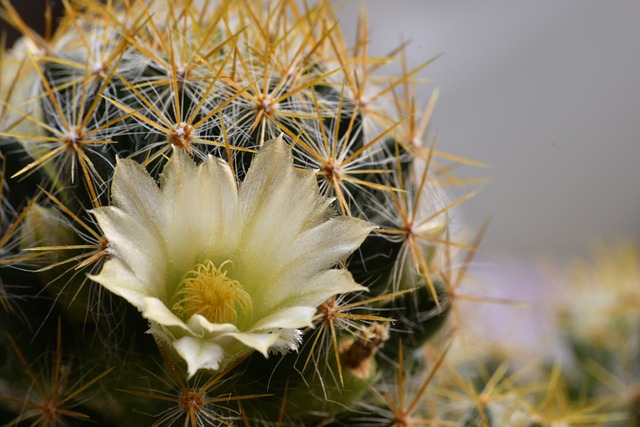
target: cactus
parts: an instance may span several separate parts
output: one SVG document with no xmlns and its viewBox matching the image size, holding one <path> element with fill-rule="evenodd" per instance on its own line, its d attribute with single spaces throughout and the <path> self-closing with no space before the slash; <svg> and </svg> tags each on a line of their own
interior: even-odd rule
<svg viewBox="0 0 640 427">
<path fill-rule="evenodd" d="M 2 0 L 0 16 L 24 35 L 10 51 L 3 47 L 0 63 L 0 313 L 4 339 L 0 348 L 0 422 L 4 425 L 240 425 L 244 426 L 323 425 L 539 425 L 545 407 L 530 405 L 506 371 L 466 378 L 462 368 L 447 364 L 450 313 L 457 311 L 458 287 L 481 237 L 466 245 L 450 225 L 450 211 L 475 193 L 450 202 L 442 187 L 466 183 L 452 173 L 456 166 L 479 164 L 436 150 L 429 123 L 437 91 L 421 113 L 414 99 L 415 77 L 431 60 L 409 71 L 402 46 L 385 58 L 369 57 L 366 15 L 361 15 L 354 47 L 348 47 L 331 6 L 324 0 L 311 5 L 298 1 L 96 0 L 63 1 L 65 13 L 55 30 L 41 36 L 29 28 L 8 0 Z M 472 400 L 477 384 L 502 384 L 495 403 L 490 392 Z M 403 64 L 401 76 L 381 77 L 377 71 L 395 59 Z M 462 252 L 461 270 L 451 267 Z M 437 356 L 425 354 L 426 342 Z"/>
<path fill-rule="evenodd" d="M 322 0 L 312 6 L 295 1 L 87 0 L 64 2 L 65 14 L 55 30 L 41 36 L 29 28 L 7 0 L 2 1 L 1 17 L 24 34 L 11 50 L 0 50 L 0 313 L 4 339 L 0 348 L 0 424 L 5 425 L 236 425 L 241 426 L 374 425 L 400 427 L 423 425 L 491 426 L 638 425 L 636 310 L 637 254 L 626 251 L 621 264 L 605 264 L 572 279 L 578 284 L 596 280 L 606 287 L 571 288 L 571 304 L 561 305 L 558 316 L 576 365 L 568 368 L 552 362 L 520 369 L 506 355 L 476 351 L 485 345 L 460 332 L 460 286 L 484 231 L 468 244 L 454 234 L 449 213 L 475 193 L 450 202 L 442 187 L 466 183 L 452 174 L 455 166 L 479 164 L 436 150 L 428 128 L 437 90 L 422 113 L 414 102 L 415 77 L 431 60 L 409 71 L 402 46 L 386 58 L 369 57 L 366 15 L 361 15 L 354 47 L 348 48 L 330 4 Z M 402 63 L 402 75 L 382 78 L 377 71 L 395 59 Z M 603 305 L 607 316 L 592 315 Z M 460 345 L 470 341 L 475 353 Z"/>
<path fill-rule="evenodd" d="M 637 247 L 627 241 L 596 246 L 589 258 L 577 259 L 568 271 L 555 276 L 565 291 L 556 304 L 556 319 L 572 363 L 568 378 L 573 393 L 585 393 L 597 400 L 610 412 L 617 415 L 606 426 L 636 426 L 640 424 L 640 367 L 638 359 L 639 332 L 637 327 L 640 320 L 638 305 L 640 301 L 640 257 Z"/>
</svg>

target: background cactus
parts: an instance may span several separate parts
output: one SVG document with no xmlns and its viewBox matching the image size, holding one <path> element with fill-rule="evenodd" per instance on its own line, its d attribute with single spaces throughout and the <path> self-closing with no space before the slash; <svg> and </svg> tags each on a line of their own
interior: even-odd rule
<svg viewBox="0 0 640 427">
<path fill-rule="evenodd" d="M 601 244 L 593 249 L 591 257 L 575 260 L 567 272 L 555 275 L 556 282 L 565 286 L 556 306 L 557 321 L 571 361 L 567 382 L 575 394 L 588 389 L 588 395 L 599 401 L 606 410 L 616 414 L 620 420 L 606 425 L 636 425 L 640 423 L 638 352 L 639 339 L 637 326 L 639 319 L 638 305 L 640 294 L 640 267 L 638 249 L 629 242 Z"/>
<path fill-rule="evenodd" d="M 2 17 L 24 35 L 11 51 L 2 50 L 0 124 L 2 171 L 0 234 L 0 313 L 4 337 L 0 351 L 0 422 L 7 425 L 254 425 L 546 425 L 545 403 L 556 391 L 524 387 L 504 368 L 481 370 L 479 361 L 470 371 L 445 359 L 452 351 L 450 337 L 460 326 L 455 315 L 459 286 L 483 232 L 470 244 L 453 235 L 448 213 L 474 193 L 449 202 L 441 186 L 466 184 L 452 173 L 457 166 L 477 164 L 436 150 L 429 123 L 437 92 L 422 112 L 417 108 L 413 90 L 416 74 L 431 61 L 409 70 L 401 46 L 385 58 L 369 57 L 366 15 L 361 16 L 354 46 L 348 47 L 330 5 L 323 0 L 312 6 L 294 1 L 232 1 L 164 0 L 155 2 L 78 0 L 64 3 L 65 13 L 56 30 L 41 37 L 29 28 L 7 0 L 2 2 Z M 186 152 L 198 165 L 211 155 L 227 161 L 238 184 L 243 182 L 255 155 L 265 142 L 281 137 L 291 147 L 295 168 L 314 171 L 321 195 L 333 198 L 336 215 L 366 220 L 377 227 L 351 256 L 340 263 L 368 292 L 338 294 L 318 306 L 313 326 L 304 330 L 298 351 L 264 356 L 254 351 L 215 371 L 202 369 L 190 378 L 184 361 L 147 332 L 150 326 L 135 307 L 87 278 L 98 273 L 115 253 L 91 212 L 112 204 L 112 183 L 118 158 L 134 160 L 158 182 L 172 152 Z M 397 59 L 405 71 L 399 76 L 381 77 L 378 70 Z M 567 414 L 579 407 L 566 405 Z"/>
</svg>

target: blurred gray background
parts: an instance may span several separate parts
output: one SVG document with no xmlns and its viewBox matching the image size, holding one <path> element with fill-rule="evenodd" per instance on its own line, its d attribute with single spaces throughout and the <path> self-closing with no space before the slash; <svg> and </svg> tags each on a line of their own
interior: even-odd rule
<svg viewBox="0 0 640 427">
<path fill-rule="evenodd" d="M 371 55 L 386 55 L 403 40 L 411 40 L 407 50 L 413 67 L 440 53 L 444 54 L 419 75 L 430 78 L 441 91 L 432 124 L 437 131 L 439 149 L 490 164 L 491 169 L 471 171 L 493 179 L 475 198 L 461 206 L 455 219 L 473 231 L 489 216 L 492 220 L 461 293 L 526 302 L 526 306 L 496 303 L 462 302 L 461 309 L 465 331 L 525 359 L 553 355 L 563 360 L 562 342 L 553 316 L 554 302 L 566 284 L 555 272 L 564 271 L 575 258 L 589 254 L 596 242 L 629 239 L 640 245 L 640 0 L 542 0 L 514 1 L 370 0 L 363 2 L 369 12 Z M 345 33 L 353 35 L 359 7 L 358 2 L 340 2 L 340 15 Z M 420 93 L 425 104 L 433 86 L 425 86 Z"/>
<path fill-rule="evenodd" d="M 640 111 L 640 1 L 537 0 L 516 2 L 504 0 L 469 1 L 403 0 L 368 0 L 363 3 L 369 12 L 370 55 L 385 55 L 405 39 L 411 42 L 407 49 L 410 65 L 417 66 L 430 57 L 443 53 L 439 59 L 420 73 L 420 77 L 428 77 L 442 90 L 432 123 L 438 134 L 438 149 L 491 164 L 491 169 L 472 171 L 492 179 L 476 197 L 461 207 L 457 218 L 474 229 L 490 216 L 491 224 L 481 247 L 484 259 L 505 255 L 530 260 L 546 253 L 560 259 L 588 252 L 588 246 L 598 239 L 630 238 L 640 243 Z M 338 2 L 337 6 L 345 35 L 353 36 L 360 2 Z M 432 85 L 420 92 L 422 102 L 426 104 Z"/>
</svg>

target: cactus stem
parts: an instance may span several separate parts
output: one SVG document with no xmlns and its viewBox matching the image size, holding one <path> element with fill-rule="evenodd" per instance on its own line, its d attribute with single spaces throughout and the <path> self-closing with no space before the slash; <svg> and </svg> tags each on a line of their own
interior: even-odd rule
<svg viewBox="0 0 640 427">
<path fill-rule="evenodd" d="M 35 418 L 32 424 L 49 425 L 66 425 L 67 419 L 72 418 L 80 420 L 90 420 L 89 416 L 72 408 L 78 405 L 77 401 L 82 399 L 82 395 L 86 390 L 106 376 L 113 368 L 107 370 L 80 385 L 76 384 L 69 386 L 68 381 L 71 370 L 70 364 L 63 363 L 62 355 L 62 331 L 60 318 L 58 322 L 56 342 L 56 350 L 53 362 L 53 367 L 49 381 L 42 381 L 29 363 L 16 343 L 11 336 L 7 335 L 10 344 L 32 382 L 32 387 L 38 397 L 34 399 L 30 397 L 30 391 L 26 392 L 24 400 L 11 397 L 0 396 L 0 399 L 15 404 L 21 405 L 32 410 L 25 411 L 8 425 L 16 425 L 22 421 Z"/>
<path fill-rule="evenodd" d="M 170 368 L 177 391 L 170 393 L 159 391 L 126 390 L 126 393 L 133 395 L 151 399 L 155 399 L 174 404 L 173 408 L 167 408 L 158 415 L 160 419 L 154 425 L 173 425 L 179 420 L 184 418 L 180 425 L 195 427 L 213 421 L 222 425 L 235 425 L 230 422 L 236 412 L 225 405 L 231 402 L 240 402 L 244 400 L 254 399 L 271 396 L 267 394 L 254 394 L 233 396 L 226 393 L 213 396 L 214 390 L 226 382 L 226 377 L 232 370 L 245 361 L 246 356 L 232 363 L 224 370 L 210 379 L 203 385 L 198 384 L 203 377 L 198 376 L 192 385 L 184 379 L 184 376 L 173 363 L 161 345 L 158 345 L 159 350 Z"/>
</svg>

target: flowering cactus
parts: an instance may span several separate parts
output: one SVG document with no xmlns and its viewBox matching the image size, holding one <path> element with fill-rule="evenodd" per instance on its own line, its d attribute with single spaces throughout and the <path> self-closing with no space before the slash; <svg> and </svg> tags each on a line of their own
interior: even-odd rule
<svg viewBox="0 0 640 427">
<path fill-rule="evenodd" d="M 0 124 L 2 171 L 0 234 L 0 312 L 4 336 L 0 366 L 0 421 L 9 425 L 303 425 L 418 425 L 436 413 L 422 402 L 442 356 L 415 388 L 411 404 L 391 397 L 388 387 L 406 387 L 402 371 L 425 364 L 420 347 L 440 329 L 452 306 L 459 277 L 451 268 L 452 248 L 475 249 L 452 240 L 448 216 L 450 209 L 471 196 L 449 203 L 441 187 L 445 182 L 462 183 L 451 172 L 456 163 L 473 163 L 435 150 L 427 131 L 432 102 L 422 114 L 414 107 L 413 78 L 427 63 L 398 77 L 374 78 L 371 74 L 398 55 L 405 62 L 401 48 L 389 58 L 370 58 L 367 53 L 366 19 L 361 18 L 355 48 L 347 48 L 331 7 L 324 0 L 313 6 L 294 1 L 84 0 L 64 2 L 65 14 L 56 31 L 41 37 L 28 27 L 7 0 L 2 1 L 2 17 L 24 35 L 11 51 L 2 50 Z"/>
</svg>

